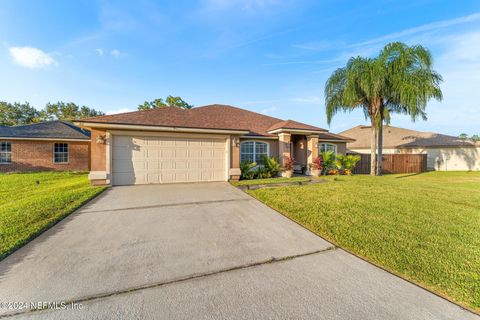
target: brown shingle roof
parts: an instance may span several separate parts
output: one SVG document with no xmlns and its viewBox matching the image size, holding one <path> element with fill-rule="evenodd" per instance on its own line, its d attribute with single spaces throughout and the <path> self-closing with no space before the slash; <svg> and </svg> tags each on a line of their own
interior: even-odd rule
<svg viewBox="0 0 480 320">
<path fill-rule="evenodd" d="M 429 132 L 424 132 L 390 126 L 384 126 L 383 131 L 383 148 L 404 148 L 427 147 L 462 147 L 475 146 L 475 143 L 452 136 Z M 347 144 L 347 148 L 351 149 L 360 148 L 370 148 L 371 127 L 360 125 L 340 133 L 341 135 L 355 139 L 355 141 Z"/>
<path fill-rule="evenodd" d="M 321 132 L 323 133 L 319 133 L 319 139 L 322 140 L 341 140 L 354 141 L 354 139 L 341 135 L 328 132 Z"/>
<path fill-rule="evenodd" d="M 286 121 L 232 106 L 215 104 L 190 109 L 168 108 L 161 108 L 143 111 L 137 111 L 78 120 L 86 123 L 88 122 L 118 124 L 140 125 L 174 127 L 237 130 L 249 131 L 248 135 L 271 136 L 277 135 L 267 133 L 269 131 L 281 128 L 311 130 L 328 132 L 327 130 L 316 127 L 291 120 Z"/>
<path fill-rule="evenodd" d="M 269 128 L 268 127 L 267 131 L 271 131 L 279 129 L 289 129 L 306 130 L 319 131 L 323 131 L 327 132 L 327 130 L 313 126 L 295 121 L 293 120 L 284 120 L 286 121 L 281 121 L 276 123 Z"/>
</svg>

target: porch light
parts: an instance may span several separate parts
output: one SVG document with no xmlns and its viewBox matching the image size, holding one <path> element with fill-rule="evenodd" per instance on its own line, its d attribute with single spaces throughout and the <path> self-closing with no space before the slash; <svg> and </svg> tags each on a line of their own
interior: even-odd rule
<svg viewBox="0 0 480 320">
<path fill-rule="evenodd" d="M 232 146 L 238 147 L 240 143 L 240 139 L 238 137 L 234 137 L 232 140 Z"/>
<path fill-rule="evenodd" d="M 96 140 L 97 144 L 106 144 L 106 136 L 104 135 L 99 135 Z"/>
</svg>

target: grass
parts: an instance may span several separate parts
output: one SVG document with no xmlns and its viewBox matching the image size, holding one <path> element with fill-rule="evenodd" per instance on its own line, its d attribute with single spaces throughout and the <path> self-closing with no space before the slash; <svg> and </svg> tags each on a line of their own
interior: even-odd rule
<svg viewBox="0 0 480 320">
<path fill-rule="evenodd" d="M 476 311 L 480 311 L 480 172 L 432 172 L 423 174 L 389 175 L 381 177 L 355 176 L 328 177 L 330 183 L 249 190 L 250 194 L 321 236 L 346 249 L 368 260 L 420 285 Z"/>
<path fill-rule="evenodd" d="M 302 182 L 310 180 L 308 177 L 302 176 L 297 177 L 286 178 L 282 177 L 275 178 L 259 179 L 245 180 L 237 181 L 232 181 L 231 184 L 235 186 L 254 185 L 267 184 L 271 184 L 289 182 Z"/>
<path fill-rule="evenodd" d="M 91 187 L 86 173 L 60 172 L 39 172 L 35 173 L 0 174 L 0 217 L 0 260 L 7 255 L 66 216 L 87 201 L 105 189 L 104 187 Z"/>
</svg>

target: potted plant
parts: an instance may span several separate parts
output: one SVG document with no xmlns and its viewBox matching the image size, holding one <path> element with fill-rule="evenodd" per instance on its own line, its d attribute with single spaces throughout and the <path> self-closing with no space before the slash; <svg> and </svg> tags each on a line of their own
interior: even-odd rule
<svg viewBox="0 0 480 320">
<path fill-rule="evenodd" d="M 323 157 L 321 156 L 317 156 L 319 157 L 314 158 L 312 163 L 310 163 L 310 175 L 318 177 L 320 174 L 323 168 Z"/>
<path fill-rule="evenodd" d="M 291 157 L 287 156 L 288 157 L 285 157 L 283 169 L 282 173 L 282 177 L 286 177 L 288 178 L 292 177 L 293 173 L 293 167 L 294 161 Z"/>
</svg>

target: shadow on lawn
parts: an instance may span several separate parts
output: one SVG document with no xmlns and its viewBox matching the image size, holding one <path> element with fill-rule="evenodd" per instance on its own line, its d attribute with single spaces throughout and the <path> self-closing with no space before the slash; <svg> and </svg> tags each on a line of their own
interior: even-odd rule
<svg viewBox="0 0 480 320">
<path fill-rule="evenodd" d="M 422 175 L 426 173 L 427 172 L 418 172 L 416 173 L 406 174 L 401 176 L 395 177 L 395 179 L 399 179 L 413 177 L 413 176 Z"/>
</svg>

